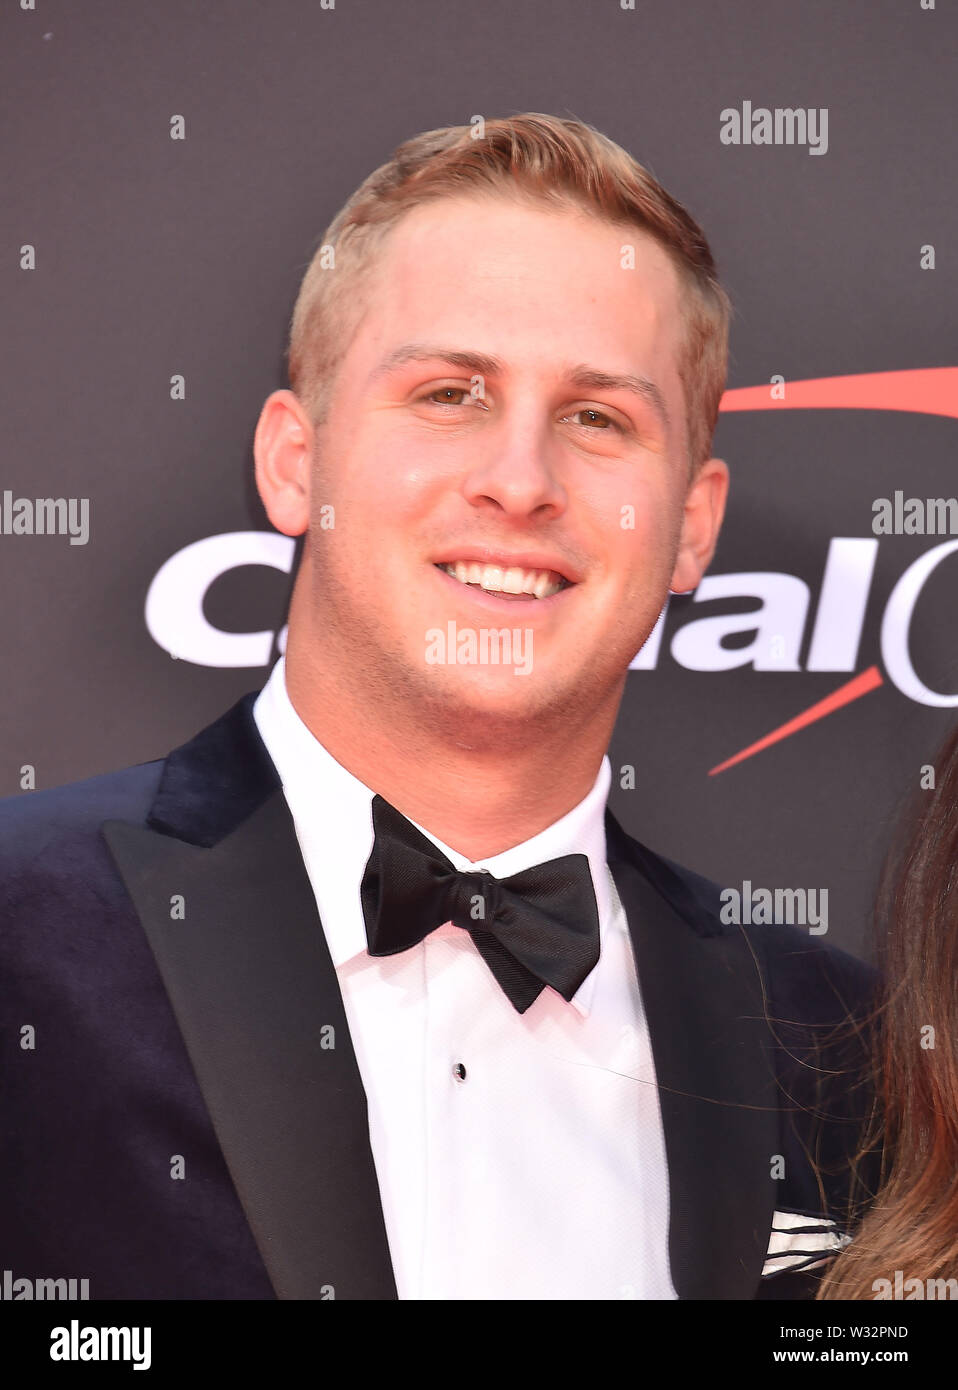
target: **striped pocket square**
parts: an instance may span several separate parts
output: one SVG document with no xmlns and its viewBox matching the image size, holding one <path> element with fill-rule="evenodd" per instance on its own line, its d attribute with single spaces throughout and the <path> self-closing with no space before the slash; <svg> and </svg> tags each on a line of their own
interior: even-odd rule
<svg viewBox="0 0 958 1390">
<path fill-rule="evenodd" d="M 771 1235 L 762 1276 L 767 1277 L 786 1271 L 810 1270 L 822 1265 L 839 1252 L 849 1243 L 851 1238 L 839 1229 L 835 1222 L 816 1214 L 776 1211 L 773 1216 Z"/>
</svg>

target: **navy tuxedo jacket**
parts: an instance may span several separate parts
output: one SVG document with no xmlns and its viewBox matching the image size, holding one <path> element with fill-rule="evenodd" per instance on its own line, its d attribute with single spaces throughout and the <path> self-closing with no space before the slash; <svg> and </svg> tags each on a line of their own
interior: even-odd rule
<svg viewBox="0 0 958 1390">
<path fill-rule="evenodd" d="M 15 1278 L 87 1278 L 92 1299 L 396 1299 L 396 1293 L 368 1133 L 366 1101 L 332 964 L 282 789 L 252 717 L 253 693 L 169 757 L 61 788 L 5 799 L 0 805 L 0 1263 Z M 632 936 L 660 1091 L 670 1185 L 670 1255 L 673 1283 L 683 1300 L 810 1296 L 814 1275 L 762 1275 L 774 1212 L 806 1213 L 846 1223 L 849 1168 L 871 1098 L 862 1077 L 865 1034 L 848 1020 L 868 1014 L 876 982 L 870 967 L 794 927 L 721 925 L 716 886 L 642 847 L 607 813 L 608 857 Z"/>
</svg>

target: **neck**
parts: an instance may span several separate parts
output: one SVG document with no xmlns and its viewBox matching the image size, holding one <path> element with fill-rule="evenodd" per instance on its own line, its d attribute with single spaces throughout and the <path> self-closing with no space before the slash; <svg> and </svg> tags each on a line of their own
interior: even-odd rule
<svg viewBox="0 0 958 1390">
<path fill-rule="evenodd" d="M 291 636 L 286 655 L 286 680 L 290 701 L 304 724 L 340 764 L 399 810 L 473 863 L 489 858 L 533 837 L 568 813 L 591 791 L 611 737 L 622 689 L 613 692 L 603 707 L 591 700 L 566 701 L 579 714 L 554 721 L 527 721 L 509 737 L 503 730 L 479 729 L 476 719 L 464 716 L 459 725 L 470 736 L 445 731 L 433 710 L 401 701 L 390 705 L 387 693 L 374 682 L 345 680 L 325 647 L 320 661 L 310 657 L 318 650 L 315 644 L 296 644 Z"/>
</svg>

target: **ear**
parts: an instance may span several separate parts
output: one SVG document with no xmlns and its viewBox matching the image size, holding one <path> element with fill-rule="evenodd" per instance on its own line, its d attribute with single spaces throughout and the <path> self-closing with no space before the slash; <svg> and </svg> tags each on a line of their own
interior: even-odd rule
<svg viewBox="0 0 958 1390">
<path fill-rule="evenodd" d="M 729 485 L 729 471 L 724 461 L 712 457 L 702 464 L 695 476 L 686 495 L 678 552 L 670 586 L 672 593 L 686 593 L 696 588 L 713 556 L 724 515 Z"/>
<path fill-rule="evenodd" d="M 268 397 L 259 416 L 253 443 L 257 489 L 273 527 L 287 535 L 296 536 L 306 532 L 309 520 L 309 489 L 314 432 L 312 424 L 297 397 L 290 390 L 278 390 Z"/>
</svg>

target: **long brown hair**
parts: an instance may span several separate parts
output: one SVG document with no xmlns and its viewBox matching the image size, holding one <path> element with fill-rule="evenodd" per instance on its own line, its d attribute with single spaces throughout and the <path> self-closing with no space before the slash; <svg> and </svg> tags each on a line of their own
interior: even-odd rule
<svg viewBox="0 0 958 1390">
<path fill-rule="evenodd" d="M 935 788 L 918 793 L 925 803 L 909 806 L 906 833 L 887 859 L 878 901 L 879 956 L 884 970 L 885 994 L 876 1036 L 875 1069 L 885 1133 L 881 1188 L 852 1242 L 824 1274 L 817 1296 L 822 1299 L 874 1299 L 899 1270 L 903 1280 L 944 1278 L 958 1275 L 958 726 L 935 758 Z"/>
</svg>

